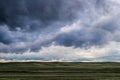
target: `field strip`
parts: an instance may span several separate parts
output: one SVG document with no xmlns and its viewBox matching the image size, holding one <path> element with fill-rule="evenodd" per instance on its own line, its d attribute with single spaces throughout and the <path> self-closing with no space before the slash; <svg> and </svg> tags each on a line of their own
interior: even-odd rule
<svg viewBox="0 0 120 80">
<path fill-rule="evenodd" d="M 29 74 L 31 75 L 27 74 L 29 75 L 21 75 L 18 74 L 14 75 L 0 75 L 0 77 L 4 77 L 8 76 L 6 77 L 10 76 L 8 77 L 21 76 L 61 76 L 65 77 L 63 76 L 74 77 L 88 77 L 93 76 L 91 77 L 96 76 L 100 77 L 104 75 L 106 77 L 120 77 L 120 75 L 116 75 L 106 74 L 108 75 L 102 74 L 98 74 L 94 75 L 94 74 L 89 75 L 91 74 L 81 75 L 83 74 L 79 75 L 71 75 L 67 74 L 55 75 L 54 74 L 48 75 L 50 74 L 42 75 L 35 75 Z"/>
</svg>

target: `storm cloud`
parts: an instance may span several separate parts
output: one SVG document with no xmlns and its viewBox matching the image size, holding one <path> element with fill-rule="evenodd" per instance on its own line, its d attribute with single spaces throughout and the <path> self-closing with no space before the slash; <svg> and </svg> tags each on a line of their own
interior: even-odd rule
<svg viewBox="0 0 120 80">
<path fill-rule="evenodd" d="M 75 12 L 74 12 L 70 9 L 77 9 L 74 7 L 78 7 L 80 5 L 75 5 L 76 1 L 74 3 L 70 3 L 73 1 L 69 1 L 71 2 L 69 3 L 63 0 L 50 0 L 52 1 L 46 0 L 30 0 L 32 1 L 26 0 L 17 1 L 19 0 L 10 1 L 6 0 L 1 0 L 0 5 L 1 5 L 0 8 L 1 13 L 0 18 L 0 23 L 9 25 L 9 28 L 12 30 L 16 30 L 16 28 L 24 29 L 29 30 L 34 30 L 42 28 L 45 28 L 51 24 L 53 24 L 53 23 L 58 21 L 65 22 L 63 21 L 73 20 L 71 19 L 75 18 Z"/>
<path fill-rule="evenodd" d="M 17 59 L 19 55 L 21 60 L 22 59 L 38 59 L 46 60 L 45 56 L 41 59 L 42 53 L 41 52 L 44 48 L 48 48 L 50 47 L 53 51 L 50 52 L 50 53 L 55 51 L 51 46 L 58 46 L 66 48 L 73 50 L 80 49 L 86 50 L 86 51 L 92 48 L 92 47 L 103 48 L 107 45 L 109 45 L 113 42 L 118 43 L 120 42 L 120 31 L 119 33 L 120 27 L 120 11 L 119 6 L 120 8 L 120 2 L 117 0 L 103 0 L 105 1 L 99 0 L 66 0 L 15 0 L 11 1 L 9 0 L 0 0 L 0 53 L 1 59 Z M 43 53 L 43 55 L 47 53 L 46 57 L 54 57 L 56 59 L 61 58 L 66 55 L 70 55 L 65 53 L 63 48 L 63 54 L 60 55 L 57 51 L 55 52 L 57 53 L 49 56 L 49 52 Z M 9 58 L 9 56 L 4 57 L 6 56 L 4 55 L 12 55 L 12 54 L 16 56 L 16 57 Z M 34 57 L 39 51 L 41 54 L 36 58 L 35 58 Z M 30 55 L 28 52 L 26 58 L 24 55 L 26 51 L 30 51 Z M 33 58 L 29 57 L 34 52 Z M 74 59 L 79 61 L 79 59 L 78 58 Z M 93 54 L 95 54 L 94 51 Z M 106 56 L 109 57 L 111 56 Z"/>
</svg>

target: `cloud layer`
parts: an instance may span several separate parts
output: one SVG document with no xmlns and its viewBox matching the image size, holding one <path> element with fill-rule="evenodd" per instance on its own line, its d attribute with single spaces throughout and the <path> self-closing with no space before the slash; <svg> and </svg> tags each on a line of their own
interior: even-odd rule
<svg viewBox="0 0 120 80">
<path fill-rule="evenodd" d="M 120 48 L 120 43 L 113 42 L 112 41 L 109 45 L 105 46 L 102 48 L 96 47 L 92 47 L 86 50 L 87 49 L 83 49 L 71 47 L 60 46 L 52 45 L 48 47 L 42 47 L 42 49 L 40 51 L 36 52 L 32 52 L 29 50 L 21 54 L 11 53 L 7 54 L 1 53 L 0 59 L 1 57 L 1 59 L 10 60 L 28 60 L 26 61 L 31 60 L 29 61 L 35 60 L 50 61 L 73 61 L 78 62 L 76 61 L 90 62 L 94 62 L 109 61 L 114 61 L 112 62 L 116 61 L 118 62 L 120 61 L 119 57 L 120 53 L 119 53 L 120 51 L 119 46 Z"/>
<path fill-rule="evenodd" d="M 74 61 L 96 61 L 94 60 L 100 61 L 98 60 L 105 61 L 119 61 L 119 58 L 116 56 L 119 56 L 119 52 L 120 32 L 119 33 L 120 27 L 120 8 L 119 10 L 120 5 L 120 1 L 116 0 L 103 0 L 105 1 L 97 0 L 90 0 L 92 1 L 86 0 L 71 0 L 67 1 L 63 0 L 57 1 L 59 0 L 50 0 L 52 1 L 46 0 L 29 0 L 31 1 L 26 0 L 22 0 L 18 1 L 18 0 L 11 1 L 5 0 L 1 0 L 0 3 L 0 59 L 4 59 L 33 60 L 51 60 Z M 108 50 L 108 45 L 110 45 L 110 46 Z M 111 46 L 111 45 L 111 44 L 115 46 Z"/>
</svg>

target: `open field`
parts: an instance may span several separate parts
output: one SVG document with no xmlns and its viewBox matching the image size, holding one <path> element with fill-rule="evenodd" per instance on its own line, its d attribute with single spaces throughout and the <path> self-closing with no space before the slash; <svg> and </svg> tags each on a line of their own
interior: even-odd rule
<svg viewBox="0 0 120 80">
<path fill-rule="evenodd" d="M 17 63 L 14 62 L 10 63 L 0 63 L 0 80 L 120 80 L 120 63 L 107 63 L 109 62 L 103 63 L 86 63 L 70 62 L 50 62 L 39 62 L 41 63 L 35 62 L 29 62 L 23 63 L 25 62 Z"/>
</svg>

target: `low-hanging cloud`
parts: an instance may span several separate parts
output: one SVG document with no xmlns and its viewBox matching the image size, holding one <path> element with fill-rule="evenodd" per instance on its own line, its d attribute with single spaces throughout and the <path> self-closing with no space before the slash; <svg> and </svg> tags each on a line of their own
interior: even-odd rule
<svg viewBox="0 0 120 80">
<path fill-rule="evenodd" d="M 21 60 L 32 61 L 37 60 L 41 61 L 39 60 L 46 61 L 77 61 L 75 62 L 81 61 L 86 62 L 84 61 L 88 62 L 92 62 L 90 61 L 95 62 L 110 61 L 114 61 L 112 62 L 116 61 L 118 62 L 120 61 L 119 57 L 120 53 L 119 54 L 120 48 L 119 50 L 120 43 L 112 42 L 110 44 L 101 48 L 97 47 L 92 47 L 86 50 L 87 49 L 83 49 L 71 47 L 60 46 L 54 45 L 54 44 L 48 47 L 42 47 L 42 49 L 40 51 L 36 52 L 32 52 L 29 50 L 21 54 L 11 53 L 7 54 L 1 53 L 1 57 L 0 55 L 1 60 Z"/>
</svg>

